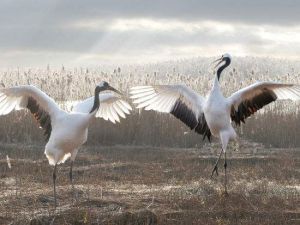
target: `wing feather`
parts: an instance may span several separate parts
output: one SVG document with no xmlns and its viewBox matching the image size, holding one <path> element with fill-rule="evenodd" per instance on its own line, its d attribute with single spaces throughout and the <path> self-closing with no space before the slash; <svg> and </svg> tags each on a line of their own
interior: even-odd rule
<svg viewBox="0 0 300 225">
<path fill-rule="evenodd" d="M 272 82 L 258 82 L 242 89 L 236 92 L 229 97 L 228 100 L 231 107 L 231 118 L 238 126 L 242 122 L 244 123 L 246 118 L 247 118 L 266 105 L 278 99 L 281 100 L 289 99 L 295 101 L 300 99 L 300 86 L 292 84 L 287 84 Z"/>
<path fill-rule="evenodd" d="M 137 97 L 137 99 L 133 101 L 134 104 L 138 104 L 142 102 L 144 102 L 155 97 L 157 94 L 156 93 L 152 93 L 154 94 L 150 94 L 142 97 Z"/>
<path fill-rule="evenodd" d="M 113 106 L 115 104 L 112 104 L 112 106 L 110 108 L 111 113 L 115 121 L 120 122 L 119 116 L 118 115 Z"/>
<path fill-rule="evenodd" d="M 6 99 L 8 97 L 6 95 L 2 94 L 2 96 L 0 98 L 0 103 Z"/>
<path fill-rule="evenodd" d="M 6 108 L 9 103 L 9 98 L 7 98 L 1 102 L 0 115 L 6 115 L 4 114 L 2 113 L 4 112 Z"/>
<path fill-rule="evenodd" d="M 112 122 L 113 123 L 120 122 L 120 117 L 125 118 L 126 118 L 126 114 L 130 114 L 131 109 L 132 110 L 131 106 L 118 95 L 114 93 L 109 92 L 105 93 L 100 93 L 99 98 L 100 102 L 100 106 L 97 113 L 96 112 L 96 117 L 99 117 Z M 90 112 L 94 102 L 94 96 L 93 96 L 89 98 L 88 98 L 74 106 L 73 108 L 73 112 L 87 113 Z"/>
<path fill-rule="evenodd" d="M 132 109 L 130 105 L 126 102 L 122 100 L 118 100 L 120 101 L 116 102 L 120 105 L 122 105 L 122 108 L 126 114 L 130 114 L 130 112 Z"/>
<path fill-rule="evenodd" d="M 121 99 L 120 100 L 120 101 L 125 107 L 126 108 L 131 111 L 132 109 L 132 107 L 125 101 Z"/>
<path fill-rule="evenodd" d="M 203 111 L 204 98 L 189 88 L 183 85 L 154 85 L 152 86 L 139 86 L 131 88 L 130 93 L 132 99 L 134 104 L 137 104 L 137 108 L 143 108 L 146 110 L 154 110 L 159 112 L 168 113 L 172 114 L 174 116 L 190 127 L 190 129 L 194 130 L 210 140 L 211 134 L 205 119 Z"/>
<path fill-rule="evenodd" d="M 116 102 L 116 103 L 125 114 L 127 110 L 125 106 L 119 101 Z"/>
<path fill-rule="evenodd" d="M 55 103 L 53 99 L 36 87 L 32 85 L 26 85 L 22 86 L 17 86 L 9 88 L 4 88 L 0 89 L 0 115 L 5 115 L 9 113 L 14 110 L 18 110 L 27 108 L 34 116 L 37 121 L 44 130 L 46 136 L 46 140 L 48 140 L 51 134 L 52 128 L 51 121 L 55 120 L 57 115 L 61 110 L 57 104 Z"/>
<path fill-rule="evenodd" d="M 148 96 L 152 94 L 155 94 L 155 91 L 153 90 L 149 90 L 151 91 L 147 91 L 136 94 L 135 95 L 137 98 L 141 98 L 145 96 Z"/>
<path fill-rule="evenodd" d="M 8 101 L 9 104 L 6 104 L 6 107 L 2 107 L 4 108 L 2 112 L 4 116 L 5 115 L 9 113 L 15 108 L 16 104 L 16 98 L 10 98 Z"/>
<path fill-rule="evenodd" d="M 108 108 L 107 107 L 103 107 L 102 111 L 103 109 L 103 117 L 101 117 L 105 120 L 108 120 L 109 118 Z M 101 116 L 99 115 L 98 115 L 99 117 Z"/>
<path fill-rule="evenodd" d="M 126 115 L 124 113 L 117 104 L 116 102 L 115 104 L 114 102 L 113 107 L 116 111 L 119 116 L 123 118 L 126 118 Z"/>
<path fill-rule="evenodd" d="M 155 96 L 151 99 L 147 100 L 144 102 L 140 102 L 137 106 L 136 108 L 145 108 L 145 110 L 148 110 L 149 106 L 151 106 L 152 103 L 156 101 L 156 100 L 160 97 L 156 95 L 157 96 Z"/>
</svg>

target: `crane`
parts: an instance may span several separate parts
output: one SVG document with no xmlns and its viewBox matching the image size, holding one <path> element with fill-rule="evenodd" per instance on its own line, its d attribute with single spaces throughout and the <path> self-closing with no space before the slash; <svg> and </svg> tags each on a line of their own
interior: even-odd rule
<svg viewBox="0 0 300 225">
<path fill-rule="evenodd" d="M 224 194 L 227 194 L 227 175 L 226 170 L 227 166 L 226 151 L 229 140 L 237 141 L 237 135 L 232 125 L 233 122 L 239 125 L 247 118 L 266 105 L 274 101 L 282 99 L 300 100 L 300 85 L 272 82 L 258 82 L 239 90 L 228 97 L 224 97 L 220 85 L 220 79 L 222 71 L 231 64 L 231 56 L 227 53 L 215 61 L 217 70 L 211 90 L 206 97 L 200 95 L 185 85 L 152 85 L 131 87 L 130 94 L 132 99 L 137 108 L 143 108 L 146 110 L 152 110 L 164 113 L 170 113 L 188 126 L 192 130 L 202 135 L 210 141 L 212 136 L 219 138 L 221 142 L 221 151 L 212 171 L 211 178 L 215 172 L 218 176 L 218 162 L 224 152 L 224 160 L 225 180 L 224 184 L 225 188 Z"/>
<path fill-rule="evenodd" d="M 47 143 L 45 147 L 45 153 L 50 165 L 54 165 L 53 174 L 53 181 L 54 203 L 55 207 L 57 206 L 56 195 L 56 175 L 57 165 L 63 163 L 69 158 L 71 162 L 69 176 L 73 188 L 73 177 L 72 175 L 73 163 L 78 152 L 79 147 L 87 141 L 88 131 L 88 127 L 94 117 L 101 117 L 114 123 L 120 121 L 120 117 L 125 118 L 125 114 L 130 114 L 131 106 L 121 98 L 121 93 L 111 86 L 107 82 L 103 81 L 95 87 L 93 96 L 79 103 L 73 108 L 72 112 L 68 112 L 60 108 L 58 104 L 50 97 L 38 88 L 32 85 L 26 85 L 0 89 L 0 115 L 5 115 L 14 110 L 28 109 L 33 115 L 43 130 Z M 100 93 L 104 91 L 112 91 L 110 92 Z"/>
</svg>

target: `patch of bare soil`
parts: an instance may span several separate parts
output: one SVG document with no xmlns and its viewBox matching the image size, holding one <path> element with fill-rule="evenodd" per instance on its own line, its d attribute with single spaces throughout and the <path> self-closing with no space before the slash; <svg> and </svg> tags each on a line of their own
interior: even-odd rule
<svg viewBox="0 0 300 225">
<path fill-rule="evenodd" d="M 14 146 L 14 154 L 3 146 L 1 150 L 3 156 L 9 154 L 11 166 L 10 170 L 5 157 L 0 160 L 0 224 L 26 225 L 63 224 L 145 225 L 228 224 L 300 224 L 300 149 L 282 149 L 266 148 L 260 144 L 244 142 L 237 146 L 231 146 L 235 151 L 229 151 L 228 170 L 228 197 L 223 192 L 224 175 L 221 161 L 219 171 L 219 176 L 210 178 L 211 171 L 220 147 L 216 144 L 205 146 L 200 149 L 183 149 L 121 146 L 109 147 L 86 147 L 80 151 L 74 167 L 74 175 L 75 189 L 73 190 L 68 179 L 69 163 L 59 166 L 57 183 L 58 207 L 54 210 L 54 203 L 52 185 L 52 170 L 38 147 Z"/>
</svg>

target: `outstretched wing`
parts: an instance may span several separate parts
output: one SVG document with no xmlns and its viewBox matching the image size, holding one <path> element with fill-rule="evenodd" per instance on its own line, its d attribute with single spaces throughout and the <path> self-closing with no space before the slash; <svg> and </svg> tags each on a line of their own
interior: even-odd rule
<svg viewBox="0 0 300 225">
<path fill-rule="evenodd" d="M 244 124 L 246 118 L 247 118 L 266 105 L 278 99 L 300 100 L 300 86 L 292 84 L 286 84 L 271 82 L 258 82 L 242 89 L 236 92 L 229 97 L 228 100 L 231 106 L 231 118 L 236 124 L 240 125 L 241 120 Z"/>
<path fill-rule="evenodd" d="M 130 112 L 132 109 L 130 105 L 118 95 L 113 93 L 100 93 L 99 96 L 100 102 L 100 106 L 96 114 L 96 117 L 100 117 L 113 123 L 118 122 L 120 122 L 120 117 L 125 118 L 126 118 L 126 114 L 130 114 Z M 92 108 L 94 101 L 94 96 L 89 98 L 88 98 L 74 106 L 73 111 L 74 112 L 89 113 Z"/>
<path fill-rule="evenodd" d="M 9 88 L 4 88 L 0 89 L 0 115 L 5 115 L 9 113 L 14 110 L 27 109 L 33 114 L 35 118 L 39 123 L 41 128 L 43 128 L 47 140 L 49 139 L 52 129 L 51 121 L 52 121 L 60 110 L 59 106 L 55 103 L 53 99 L 36 87 L 31 85 L 26 85 L 22 86 L 18 86 Z"/>
<path fill-rule="evenodd" d="M 139 86 L 131 88 L 130 94 L 132 99 L 134 99 L 133 103 L 137 104 L 137 108 L 145 108 L 145 110 L 154 110 L 160 112 L 166 113 L 170 113 L 179 119 L 193 130 L 198 133 L 204 135 L 203 140 L 206 136 L 209 141 L 211 137 L 211 133 L 206 121 L 203 111 L 204 98 L 189 88 L 184 85 L 154 85 L 152 86 Z"/>
</svg>

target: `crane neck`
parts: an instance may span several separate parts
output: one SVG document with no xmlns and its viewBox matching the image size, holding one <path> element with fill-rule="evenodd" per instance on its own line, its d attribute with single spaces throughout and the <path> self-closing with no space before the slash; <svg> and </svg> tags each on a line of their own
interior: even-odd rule
<svg viewBox="0 0 300 225">
<path fill-rule="evenodd" d="M 217 76 L 215 76 L 214 82 L 212 88 L 211 92 L 212 90 L 212 92 L 219 91 L 220 91 L 220 84 Z"/>
<path fill-rule="evenodd" d="M 219 81 L 221 74 L 224 69 L 229 66 L 231 62 L 230 58 L 226 58 L 228 57 L 224 58 L 225 64 L 224 64 L 218 68 L 217 73 L 217 77 L 218 81 Z"/>
<path fill-rule="evenodd" d="M 100 103 L 99 96 L 100 91 L 98 87 L 96 87 L 95 90 L 94 103 L 92 108 L 90 112 L 90 114 L 95 114 L 99 108 L 100 107 Z"/>
<path fill-rule="evenodd" d="M 225 63 L 221 66 L 218 68 L 217 73 L 215 77 L 213 86 L 212 91 L 216 91 L 221 92 L 220 87 L 220 80 L 219 82 L 221 75 L 222 71 L 227 67 L 229 66 L 231 62 L 230 58 L 227 57 L 223 59 Z"/>
</svg>

